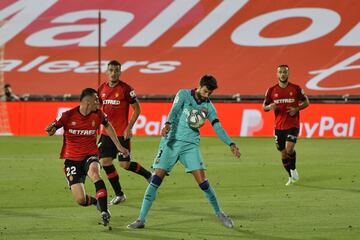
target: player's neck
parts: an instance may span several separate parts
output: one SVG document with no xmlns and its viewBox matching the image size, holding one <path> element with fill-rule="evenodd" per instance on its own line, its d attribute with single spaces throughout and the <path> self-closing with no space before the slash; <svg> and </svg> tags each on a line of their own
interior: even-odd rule
<svg viewBox="0 0 360 240">
<path fill-rule="evenodd" d="M 111 88 L 112 87 L 117 86 L 115 85 L 119 84 L 120 80 L 119 80 L 115 82 L 109 81 L 108 84 Z"/>
<path fill-rule="evenodd" d="M 88 106 L 85 106 L 80 104 L 79 109 L 80 114 L 84 116 L 86 116 L 92 111 L 90 111 Z"/>
<path fill-rule="evenodd" d="M 279 83 L 278 83 L 281 88 L 283 88 L 287 87 L 289 82 L 288 81 L 284 82 L 279 81 Z"/>
</svg>

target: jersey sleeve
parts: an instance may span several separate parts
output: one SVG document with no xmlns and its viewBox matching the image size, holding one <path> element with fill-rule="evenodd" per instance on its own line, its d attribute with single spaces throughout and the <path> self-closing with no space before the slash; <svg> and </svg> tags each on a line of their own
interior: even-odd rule
<svg viewBox="0 0 360 240">
<path fill-rule="evenodd" d="M 103 112 L 99 110 L 100 117 L 101 121 L 101 124 L 105 126 L 109 123 L 107 115 Z"/>
<path fill-rule="evenodd" d="M 230 145 L 232 142 L 232 140 L 228 135 L 221 125 L 219 120 L 217 114 L 216 110 L 212 103 L 210 103 L 208 109 L 208 118 L 212 125 L 212 126 L 216 133 L 220 140 L 221 139 L 225 144 Z"/>
<path fill-rule="evenodd" d="M 171 124 L 171 123 L 175 122 L 174 121 L 181 112 L 182 110 L 186 95 L 185 90 L 179 90 L 174 99 L 172 107 L 168 116 L 168 118 L 167 122 Z"/>
<path fill-rule="evenodd" d="M 301 87 L 297 86 L 296 90 L 297 88 L 297 94 L 300 101 L 304 101 L 306 99 L 306 95 L 304 91 Z"/>
<path fill-rule="evenodd" d="M 210 102 L 209 106 L 207 110 L 208 110 L 207 117 L 210 122 L 213 123 L 213 121 L 218 120 L 218 118 L 216 110 L 212 103 Z"/>
<path fill-rule="evenodd" d="M 59 117 L 55 120 L 53 124 L 54 124 L 54 126 L 58 129 L 62 127 L 66 124 L 67 120 L 69 117 L 69 111 L 65 111 L 67 112 L 63 112 L 60 117 Z"/>
<path fill-rule="evenodd" d="M 131 104 L 135 104 L 133 103 L 137 102 L 137 97 L 134 89 L 130 86 L 129 85 L 126 89 L 126 98 L 130 105 Z"/>
<path fill-rule="evenodd" d="M 266 91 L 265 95 L 264 104 L 267 105 L 271 103 L 272 103 L 271 92 L 272 94 L 272 88 L 270 88 Z"/>
</svg>

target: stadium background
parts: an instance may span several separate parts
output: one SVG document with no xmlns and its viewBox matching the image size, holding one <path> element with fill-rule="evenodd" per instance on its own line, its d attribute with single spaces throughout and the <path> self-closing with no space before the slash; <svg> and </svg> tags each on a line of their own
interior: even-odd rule
<svg viewBox="0 0 360 240">
<path fill-rule="evenodd" d="M 76 105 L 79 92 L 86 87 L 97 87 L 105 78 L 106 65 L 109 60 L 116 59 L 123 63 L 122 79 L 134 87 L 142 104 L 142 113 L 134 129 L 136 135 L 158 135 L 162 124 L 171 106 L 171 100 L 178 89 L 195 87 L 199 78 L 206 73 L 213 74 L 219 81 L 220 86 L 213 98 L 224 126 L 231 136 L 272 136 L 273 113 L 262 113 L 261 104 L 266 89 L 276 83 L 275 69 L 278 64 L 287 63 L 291 69 L 290 80 L 304 88 L 313 104 L 301 113 L 301 137 L 360 137 L 360 131 L 360 81 L 359 48 L 360 42 L 359 1 L 307 1 L 271 0 L 205 1 L 195 0 L 181 1 L 161 0 L 155 1 L 139 0 L 109 1 L 101 2 L 93 0 L 82 1 L 44 0 L 39 4 L 29 1 L 1 0 L 0 5 L 0 42 L 1 48 L 0 71 L 0 90 L 6 82 L 12 85 L 13 90 L 25 101 L 1 103 L 0 114 L 0 132 L 5 135 L 45 135 L 44 127 L 63 111 Z M 211 136 L 215 134 L 207 124 L 202 130 L 202 135 Z"/>
</svg>

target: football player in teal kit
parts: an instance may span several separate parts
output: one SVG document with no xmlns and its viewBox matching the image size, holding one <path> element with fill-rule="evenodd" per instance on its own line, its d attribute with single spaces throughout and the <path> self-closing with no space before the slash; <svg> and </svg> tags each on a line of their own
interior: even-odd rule
<svg viewBox="0 0 360 240">
<path fill-rule="evenodd" d="M 181 89 L 177 94 L 174 100 L 173 105 L 168 117 L 168 120 L 162 130 L 162 137 L 157 155 L 154 160 L 153 167 L 155 171 L 151 181 L 146 190 L 140 212 L 139 218 L 134 222 L 128 225 L 128 229 L 145 228 L 145 220 L 147 215 L 156 196 L 157 191 L 165 176 L 169 174 L 178 160 L 185 167 L 185 171 L 192 174 L 199 185 L 200 189 L 204 191 L 206 197 L 213 208 L 216 215 L 223 225 L 230 228 L 234 226 L 233 220 L 223 212 L 218 201 L 214 190 L 205 176 L 205 166 L 199 149 L 200 137 L 199 129 L 191 128 L 188 123 L 188 117 L 191 110 L 196 109 L 206 112 L 207 116 L 218 136 L 224 143 L 228 145 L 232 153 L 238 158 L 240 157 L 240 152 L 238 148 L 222 127 L 218 119 L 216 111 L 209 97 L 217 87 L 217 81 L 213 76 L 205 75 L 200 80 L 198 89 Z"/>
</svg>

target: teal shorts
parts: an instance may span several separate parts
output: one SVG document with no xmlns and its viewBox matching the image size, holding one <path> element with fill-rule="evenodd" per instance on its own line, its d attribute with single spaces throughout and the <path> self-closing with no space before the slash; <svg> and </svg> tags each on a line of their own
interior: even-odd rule
<svg viewBox="0 0 360 240">
<path fill-rule="evenodd" d="M 154 169 L 159 168 L 164 170 L 168 173 L 170 173 L 172 169 L 177 162 L 179 160 L 185 168 L 185 172 L 189 173 L 195 170 L 206 169 L 200 151 L 199 146 L 193 143 L 190 143 L 177 140 L 168 140 L 162 137 L 160 144 L 158 152 L 154 160 L 153 167 Z"/>
</svg>

